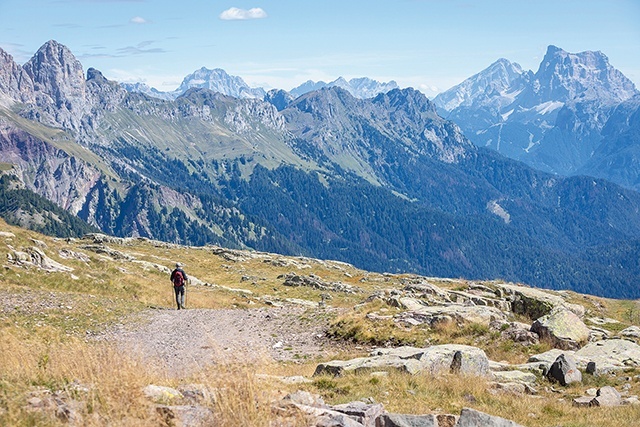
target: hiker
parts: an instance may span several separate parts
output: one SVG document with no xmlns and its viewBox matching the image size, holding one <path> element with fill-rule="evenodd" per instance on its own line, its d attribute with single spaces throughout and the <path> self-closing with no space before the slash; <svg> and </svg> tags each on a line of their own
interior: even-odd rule
<svg viewBox="0 0 640 427">
<path fill-rule="evenodd" d="M 182 269 L 182 264 L 176 262 L 176 267 L 171 274 L 170 279 L 173 284 L 175 293 L 176 301 L 178 310 L 185 309 L 184 303 L 185 297 L 185 286 L 187 282 L 188 278 L 186 274 Z"/>
</svg>

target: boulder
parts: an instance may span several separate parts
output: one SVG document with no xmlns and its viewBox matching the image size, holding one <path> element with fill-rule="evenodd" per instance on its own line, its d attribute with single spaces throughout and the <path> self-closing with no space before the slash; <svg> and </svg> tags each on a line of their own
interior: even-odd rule
<svg viewBox="0 0 640 427">
<path fill-rule="evenodd" d="M 484 351 L 475 347 L 465 345 L 451 344 L 439 345 L 426 348 L 424 352 L 419 359 L 423 370 L 431 374 L 436 374 L 444 372 L 450 372 L 454 367 L 456 372 L 464 375 L 485 376 L 490 376 L 489 361 Z M 454 356 L 458 355 L 459 359 L 456 359 L 454 365 Z"/>
<path fill-rule="evenodd" d="M 589 328 L 583 323 L 577 315 L 570 311 L 565 309 L 556 309 L 549 314 L 537 319 L 531 326 L 531 331 L 536 333 L 542 338 L 550 339 L 555 347 L 566 350 L 577 350 L 580 346 L 588 341 L 590 332 Z"/>
<path fill-rule="evenodd" d="M 376 427 L 440 427 L 436 416 L 432 414 L 426 415 L 393 414 L 383 414 L 376 420 Z"/>
<path fill-rule="evenodd" d="M 455 427 L 524 427 L 514 422 L 500 417 L 490 415 L 470 408 L 463 408 L 459 419 Z"/>
<path fill-rule="evenodd" d="M 596 397 L 591 400 L 591 406 L 618 406 L 622 405 L 622 398 L 620 393 L 614 388 L 610 386 L 605 386 L 597 390 Z"/>
<path fill-rule="evenodd" d="M 573 358 L 568 358 L 561 354 L 556 359 L 547 372 L 547 378 L 551 381 L 559 382 L 563 387 L 574 382 L 582 382 L 582 375 L 577 366 Z"/>
</svg>

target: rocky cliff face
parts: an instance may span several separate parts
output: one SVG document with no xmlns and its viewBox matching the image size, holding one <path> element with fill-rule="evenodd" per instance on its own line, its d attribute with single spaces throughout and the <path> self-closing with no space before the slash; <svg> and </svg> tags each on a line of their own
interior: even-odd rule
<svg viewBox="0 0 640 427">
<path fill-rule="evenodd" d="M 74 214 L 79 212 L 98 181 L 102 176 L 102 172 L 97 168 L 75 156 L 71 156 L 63 150 L 16 127 L 5 119 L 0 119 L 0 152 L 4 161 L 13 165 L 13 173 L 30 189 L 41 195 Z M 56 137 L 63 140 L 64 136 L 61 131 Z"/>
</svg>

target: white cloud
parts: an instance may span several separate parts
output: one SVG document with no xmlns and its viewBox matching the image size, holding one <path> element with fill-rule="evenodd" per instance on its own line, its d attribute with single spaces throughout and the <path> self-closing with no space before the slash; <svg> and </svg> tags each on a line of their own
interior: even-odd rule
<svg viewBox="0 0 640 427">
<path fill-rule="evenodd" d="M 149 22 L 145 19 L 139 16 L 137 16 L 130 19 L 130 22 L 136 24 L 145 24 Z"/>
<path fill-rule="evenodd" d="M 247 10 L 233 7 L 222 12 L 218 17 L 222 20 L 238 20 L 261 19 L 267 17 L 267 13 L 261 8 L 252 8 Z"/>
</svg>

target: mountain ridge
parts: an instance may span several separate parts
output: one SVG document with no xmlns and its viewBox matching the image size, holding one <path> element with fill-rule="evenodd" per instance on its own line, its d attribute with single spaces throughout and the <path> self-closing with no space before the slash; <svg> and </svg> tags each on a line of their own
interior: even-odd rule
<svg viewBox="0 0 640 427">
<path fill-rule="evenodd" d="M 586 174 L 611 180 L 630 188 L 639 189 L 637 175 L 631 176 L 614 163 L 598 158 L 607 151 L 606 145 L 613 136 L 605 132 L 607 122 L 618 106 L 640 94 L 632 82 L 610 64 L 606 55 L 598 51 L 570 53 L 552 45 L 548 49 L 537 71 L 517 72 L 509 74 L 495 72 L 498 65 L 505 67 L 512 63 L 499 61 L 454 87 L 436 96 L 434 102 L 443 116 L 456 122 L 476 145 L 489 147 L 507 156 L 524 162 L 538 169 L 562 175 Z"/>
</svg>

